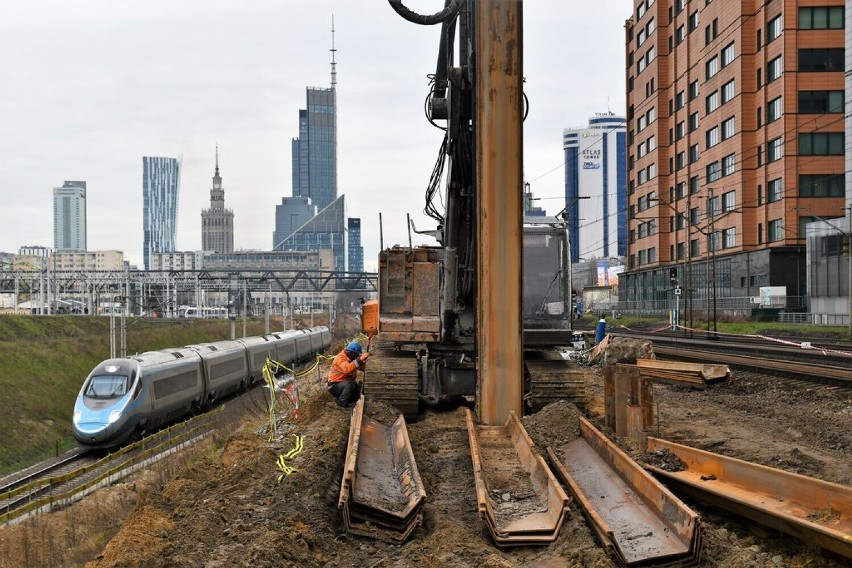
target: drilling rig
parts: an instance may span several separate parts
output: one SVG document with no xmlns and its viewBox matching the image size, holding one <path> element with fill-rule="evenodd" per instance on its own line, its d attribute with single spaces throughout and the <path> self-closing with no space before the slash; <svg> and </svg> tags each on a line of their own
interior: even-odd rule
<svg viewBox="0 0 852 568">
<path fill-rule="evenodd" d="M 503 424 L 513 410 L 518 416 L 561 398 L 584 406 L 583 370 L 563 358 L 555 347 L 570 345 L 571 294 L 563 298 L 562 324 L 549 328 L 525 329 L 523 315 L 523 123 L 527 106 L 523 90 L 522 0 L 447 0 L 442 11 L 431 15 L 416 14 L 403 5 L 402 0 L 388 0 L 393 9 L 411 23 L 441 26 L 437 63 L 426 102 L 427 120 L 444 134 L 425 196 L 425 213 L 436 222 L 436 229 L 427 232 L 437 240 L 438 246 L 394 247 L 380 251 L 378 300 L 365 303 L 363 317 L 365 332 L 377 335 L 364 393 L 392 404 L 409 416 L 416 415 L 421 404 L 432 405 L 464 398 L 475 402 L 477 417 L 484 424 Z M 563 263 L 571 260 L 564 248 L 557 252 Z"/>
</svg>

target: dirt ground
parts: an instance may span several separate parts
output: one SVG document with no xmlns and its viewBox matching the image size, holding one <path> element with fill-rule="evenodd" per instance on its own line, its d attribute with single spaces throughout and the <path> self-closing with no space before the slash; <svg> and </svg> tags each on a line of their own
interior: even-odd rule
<svg viewBox="0 0 852 568">
<path fill-rule="evenodd" d="M 549 546 L 499 550 L 493 545 L 478 516 L 463 408 L 428 410 L 408 426 L 417 464 L 428 495 L 423 522 L 408 543 L 397 546 L 345 534 L 337 505 L 350 411 L 338 410 L 314 373 L 300 380 L 300 411 L 298 420 L 285 400 L 270 443 L 268 416 L 260 410 L 252 412 L 240 427 L 196 453 L 163 481 L 122 483 L 123 504 L 133 509 L 125 523 L 86 566 L 92 568 L 120 566 L 158 567 L 175 566 L 329 566 L 400 567 L 404 566 L 613 567 L 574 502 L 557 541 Z M 701 391 L 671 386 L 655 386 L 660 433 L 697 447 L 847 485 L 852 481 L 852 393 L 826 388 L 772 383 L 750 373 Z M 802 545 L 798 540 L 684 498 L 700 515 L 706 531 L 702 566 L 765 567 L 784 566 L 835 567 L 844 565 L 840 560 Z M 577 410 L 563 401 L 523 420 L 537 446 L 575 436 Z M 600 368 L 589 377 L 589 417 L 598 424 L 603 408 Z M 296 470 L 283 478 L 275 459 L 295 447 L 295 435 L 304 436 L 304 451 L 285 462 Z M 1 553 L 18 550 L 9 542 L 16 538 L 13 528 L 0 530 Z M 622 446 L 639 456 L 642 450 L 626 443 Z"/>
</svg>

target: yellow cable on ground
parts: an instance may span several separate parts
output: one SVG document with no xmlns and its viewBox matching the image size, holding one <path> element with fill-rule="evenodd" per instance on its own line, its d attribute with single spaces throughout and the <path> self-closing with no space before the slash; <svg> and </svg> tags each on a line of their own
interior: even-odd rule
<svg viewBox="0 0 852 568">
<path fill-rule="evenodd" d="M 304 447 L 304 436 L 296 435 L 294 433 L 295 443 L 295 447 L 284 455 L 279 454 L 276 463 L 278 467 L 283 473 L 277 477 L 277 483 L 280 483 L 284 479 L 297 470 L 294 467 L 287 465 L 285 460 L 292 459 L 301 453 Z"/>
</svg>

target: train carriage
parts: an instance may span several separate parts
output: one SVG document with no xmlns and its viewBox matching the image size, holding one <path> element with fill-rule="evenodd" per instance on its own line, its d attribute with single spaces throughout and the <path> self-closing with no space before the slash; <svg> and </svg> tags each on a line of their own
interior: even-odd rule
<svg viewBox="0 0 852 568">
<path fill-rule="evenodd" d="M 201 356 L 206 379 L 206 392 L 205 403 L 209 403 L 233 393 L 247 386 L 251 375 L 246 347 L 242 343 L 235 341 L 221 341 L 213 343 L 187 346 L 187 348 L 195 351 Z"/>
<path fill-rule="evenodd" d="M 129 357 L 108 359 L 98 364 L 84 381 L 75 403 L 72 425 L 73 434 L 81 445 L 92 447 L 110 447 L 120 445 L 140 434 L 187 415 L 261 378 L 263 367 L 268 357 L 288 365 L 308 359 L 330 345 L 330 334 L 326 328 L 320 327 L 311 330 L 283 331 L 265 336 L 200 344 L 187 347 L 152 351 Z M 313 335 L 321 339 L 312 343 Z"/>
</svg>

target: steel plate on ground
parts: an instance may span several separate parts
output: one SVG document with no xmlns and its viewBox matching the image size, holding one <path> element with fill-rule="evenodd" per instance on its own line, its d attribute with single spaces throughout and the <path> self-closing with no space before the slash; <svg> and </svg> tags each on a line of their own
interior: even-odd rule
<svg viewBox="0 0 852 568">
<path fill-rule="evenodd" d="M 697 563 L 700 555 L 702 536 L 698 516 L 590 424 L 587 420 L 580 418 L 580 437 L 556 449 L 548 448 L 548 453 L 560 476 L 580 503 L 598 537 L 614 560 L 621 566 L 663 565 L 673 563 L 684 565 Z"/>
<path fill-rule="evenodd" d="M 497 546 L 547 544 L 555 540 L 567 514 L 568 498 L 541 457 L 533 450 L 533 444 L 516 415 L 512 412 L 505 426 L 485 426 L 476 424 L 471 411 L 467 410 L 466 414 L 479 513 Z"/>
<path fill-rule="evenodd" d="M 846 557 L 852 559 L 852 488 L 781 470 L 701 450 L 655 438 L 648 438 L 648 451 L 666 449 L 673 453 L 685 464 L 687 469 L 673 472 L 654 467 L 648 469 L 679 489 L 700 499 L 791 535 Z"/>
</svg>

